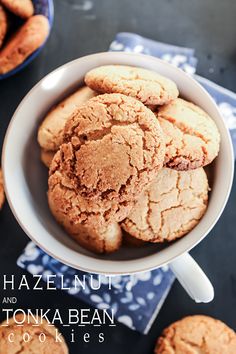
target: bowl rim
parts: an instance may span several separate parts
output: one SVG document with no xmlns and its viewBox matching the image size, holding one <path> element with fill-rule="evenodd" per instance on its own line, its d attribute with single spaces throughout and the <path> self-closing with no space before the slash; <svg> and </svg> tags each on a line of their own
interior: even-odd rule
<svg viewBox="0 0 236 354">
<path fill-rule="evenodd" d="M 199 243 L 212 230 L 222 213 L 229 197 L 233 181 L 234 171 L 234 159 L 233 148 L 230 134 L 215 102 L 208 92 L 195 80 L 180 69 L 158 58 L 144 54 L 121 52 L 103 52 L 99 53 L 91 54 L 71 61 L 59 67 L 48 74 L 37 83 L 27 94 L 20 103 L 13 115 L 6 132 L 2 152 L 2 158 L 3 176 L 7 200 L 12 211 L 20 226 L 33 242 L 35 243 L 48 254 L 52 257 L 69 266 L 86 272 L 110 275 L 121 275 L 138 273 L 148 271 L 165 265 L 189 251 Z M 81 254 L 71 249 L 57 240 L 55 241 L 72 254 L 73 256 L 77 253 L 78 259 L 80 255 L 80 262 L 72 262 L 66 257 L 59 256 L 38 241 L 32 233 L 29 226 L 22 223 L 15 208 L 10 196 L 10 189 L 6 180 L 5 172 L 6 166 L 6 162 L 5 158 L 8 139 L 13 123 L 18 117 L 18 112 L 25 102 L 30 96 L 41 84 L 43 80 L 47 79 L 50 75 L 54 75 L 61 70 L 64 70 L 79 61 L 93 58 L 98 59 L 104 56 L 108 59 L 115 56 L 117 57 L 117 64 L 120 56 L 125 57 L 139 57 L 151 61 L 158 62 L 170 69 L 175 70 L 183 76 L 204 93 L 212 107 L 214 108 L 219 118 L 223 124 L 224 133 L 227 138 L 228 151 L 230 155 L 231 166 L 230 174 L 227 181 L 227 188 L 224 200 L 222 198 L 218 213 L 214 218 L 214 222 L 212 222 L 196 241 L 185 247 L 183 247 L 177 251 L 177 246 L 175 252 L 171 251 L 172 255 L 168 257 L 163 261 L 159 262 L 154 261 L 156 254 L 153 254 L 146 257 L 141 257 L 140 259 L 120 261 L 115 260 L 99 259 L 94 258 L 88 255 Z M 122 270 L 117 271 L 113 270 L 115 264 L 123 262 L 125 266 L 141 260 L 149 258 L 154 259 L 148 267 L 143 266 L 138 269 L 130 269 L 126 271 L 124 266 L 122 266 Z M 90 261 L 93 266 L 87 267 L 83 266 L 83 260 Z M 167 248 L 172 247 L 173 250 L 174 243 Z"/>
<path fill-rule="evenodd" d="M 45 40 L 41 46 L 37 49 L 19 65 L 15 68 L 5 74 L 0 75 L 0 81 L 8 78 L 14 75 L 22 70 L 32 62 L 39 54 L 45 45 L 50 35 L 51 30 L 53 25 L 54 17 L 54 5 L 53 0 L 47 0 L 48 10 L 49 31 L 49 32 L 46 39 Z"/>
</svg>

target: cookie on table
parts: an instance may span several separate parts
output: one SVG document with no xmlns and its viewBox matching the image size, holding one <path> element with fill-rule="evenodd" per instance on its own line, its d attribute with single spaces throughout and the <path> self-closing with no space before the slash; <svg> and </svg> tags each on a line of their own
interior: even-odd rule
<svg viewBox="0 0 236 354">
<path fill-rule="evenodd" d="M 166 105 L 159 108 L 157 116 L 166 138 L 166 147 L 165 166 L 179 170 L 186 170 L 198 168 L 210 164 L 218 154 L 219 150 L 220 138 L 219 132 L 216 125 L 209 115 L 196 105 L 185 100 L 179 98 Z"/>
<path fill-rule="evenodd" d="M 56 204 L 58 210 L 66 214 L 71 222 L 91 225 L 91 223 L 98 224 L 118 222 L 124 219 L 130 212 L 138 195 L 150 182 L 161 167 L 162 169 L 165 150 L 165 145 L 162 131 L 154 114 L 139 101 L 127 96 L 119 94 L 104 94 L 91 99 L 77 109 L 66 124 L 64 131 L 64 142 L 54 157 L 50 167 L 48 196 L 50 204 Z"/>
<path fill-rule="evenodd" d="M 157 342 L 154 352 L 156 354 L 222 354 L 236 354 L 236 335 L 234 331 L 221 321 L 204 315 L 195 315 L 186 317 L 172 324 L 164 330 Z"/>
<path fill-rule="evenodd" d="M 8 26 L 8 21 L 7 14 L 3 6 L 0 3 L 0 48 L 1 48 L 7 32 Z"/>
<path fill-rule="evenodd" d="M 208 182 L 207 177 L 203 168 L 187 171 L 178 171 L 167 168 L 163 168 L 158 173 L 150 185 L 140 196 L 138 201 L 128 217 L 121 223 L 121 227 L 132 236 L 144 241 L 157 242 L 172 241 L 183 236 L 193 229 L 197 224 L 206 211 L 208 198 Z"/>
<path fill-rule="evenodd" d="M 16 315 L 16 320 L 12 318 L 8 321 L 4 321 L 0 326 L 0 354 L 25 354 L 29 353 L 46 354 L 51 354 L 55 353 L 60 354 L 69 354 L 69 352 L 65 340 L 55 327 L 51 325 L 49 326 L 47 321 L 43 319 L 39 318 L 38 322 L 34 320 L 32 316 L 29 316 L 29 321 L 27 315 L 25 322 L 23 315 Z M 27 332 L 31 339 L 27 342 L 22 341 L 22 336 Z M 39 337 L 40 333 L 44 333 L 46 338 L 45 342 L 43 343 L 40 342 Z M 56 334 L 60 335 L 61 342 L 56 341 Z M 24 324 L 21 326 L 17 326 L 16 321 L 18 322 Z M 13 343 L 9 340 L 9 336 L 13 342 Z"/>
<path fill-rule="evenodd" d="M 31 0 L 0 0 L 0 4 L 1 2 L 6 8 L 17 16 L 22 17 L 20 18 L 26 19 L 34 15 L 34 9 L 33 4 Z"/>
<path fill-rule="evenodd" d="M 43 44 L 47 37 L 49 33 L 49 24 L 48 20 L 45 16 L 41 15 L 36 15 L 29 18 L 25 23 L 17 32 L 13 37 L 9 39 L 5 46 L 0 52 L 0 74 L 4 74 L 14 69 L 19 65 L 24 62 L 27 57 L 29 56 Z"/>
<path fill-rule="evenodd" d="M 142 102 L 146 105 L 162 105 L 178 97 L 179 92 L 175 83 L 169 79 L 160 75 L 156 72 L 138 67 L 115 65 L 108 65 L 95 68 L 88 72 L 85 77 L 85 81 L 88 86 L 98 92 L 107 93 L 119 93 L 134 97 Z"/>
<path fill-rule="evenodd" d="M 1 168 L 0 170 L 0 209 L 2 208 L 5 200 L 5 195 L 4 191 L 3 178 Z"/>
<path fill-rule="evenodd" d="M 40 147 L 46 151 L 52 151 L 56 152 L 62 143 L 63 141 L 63 130 L 66 122 L 70 117 L 73 112 L 81 105 L 87 101 L 91 98 L 96 96 L 97 93 L 85 86 L 80 88 L 75 92 L 63 100 L 58 104 L 47 114 L 39 128 L 38 133 L 38 140 Z"/>
</svg>

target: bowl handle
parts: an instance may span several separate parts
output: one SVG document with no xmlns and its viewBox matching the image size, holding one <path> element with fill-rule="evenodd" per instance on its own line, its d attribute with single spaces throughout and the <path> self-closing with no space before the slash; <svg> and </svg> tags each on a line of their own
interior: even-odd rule
<svg viewBox="0 0 236 354">
<path fill-rule="evenodd" d="M 187 252 L 185 254 L 179 257 L 175 260 L 169 264 L 170 268 L 173 272 L 182 286 L 193 300 L 198 303 L 207 303 L 212 301 L 214 297 L 214 289 L 211 283 L 205 274 L 199 266 L 191 256 Z"/>
</svg>

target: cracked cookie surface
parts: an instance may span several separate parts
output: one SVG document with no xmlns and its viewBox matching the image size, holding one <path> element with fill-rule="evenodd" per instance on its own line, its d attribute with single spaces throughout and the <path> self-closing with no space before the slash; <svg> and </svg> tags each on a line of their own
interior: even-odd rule
<svg viewBox="0 0 236 354">
<path fill-rule="evenodd" d="M 33 353 L 42 354 L 68 354 L 69 352 L 66 344 L 64 339 L 60 333 L 55 327 L 51 325 L 49 326 L 47 321 L 43 319 L 41 324 L 41 319 L 39 319 L 39 323 L 35 322 L 35 321 L 31 316 L 24 321 L 23 315 L 16 315 L 16 321 L 11 319 L 2 323 L 2 325 L 9 325 L 7 326 L 0 326 L 0 354 L 29 354 Z M 27 342 L 24 342 L 22 338 L 23 334 L 27 332 L 31 339 Z M 40 333 L 44 333 L 46 338 L 44 343 L 39 342 L 39 337 Z M 56 332 L 62 341 L 60 342 L 56 342 Z M 21 326 L 17 326 L 16 322 L 24 324 Z M 9 335 L 14 342 L 9 341 Z M 25 337 L 28 339 L 28 336 Z M 34 324 L 38 324 L 37 326 Z M 42 335 L 42 339 L 44 338 Z"/>
<path fill-rule="evenodd" d="M 7 32 L 8 24 L 7 14 L 5 10 L 1 4 L 0 5 L 0 48 L 1 48 Z"/>
<path fill-rule="evenodd" d="M 163 168 L 158 173 L 150 185 L 140 196 L 138 201 L 127 218 L 121 224 L 122 228 L 131 235 L 144 241 L 155 242 L 173 241 L 173 240 L 183 236 L 194 228 L 206 211 L 208 196 L 208 184 L 207 177 L 203 168 L 189 171 L 178 171 L 167 168 Z"/>
<path fill-rule="evenodd" d="M 32 16 L 34 12 L 34 9 L 33 4 L 31 0 L 0 0 L 0 1 L 6 8 L 17 16 L 26 19 Z"/>
<path fill-rule="evenodd" d="M 192 103 L 179 98 L 164 106 L 160 107 L 156 114 L 166 138 L 166 149 L 165 166 L 179 170 L 186 170 L 193 169 L 210 164 L 217 155 L 219 151 L 220 137 L 217 127 L 213 120 L 200 108 Z"/>
<path fill-rule="evenodd" d="M 181 320 L 174 323 L 164 330 L 161 336 L 158 340 L 154 352 L 156 354 L 179 354 L 177 353 L 186 354 L 236 354 L 236 336 L 235 332 L 222 322 L 210 317 L 202 315 L 187 316 Z"/>
<path fill-rule="evenodd" d="M 134 97 L 142 102 L 146 105 L 162 105 L 178 97 L 179 92 L 175 83 L 169 79 L 160 75 L 156 72 L 138 67 L 115 65 L 107 65 L 105 66 L 101 66 L 91 70 L 85 76 L 85 81 L 88 86 L 98 92 L 107 93 L 119 93 Z"/>
<path fill-rule="evenodd" d="M 26 58 L 30 55 L 43 44 L 47 37 L 49 33 L 49 25 L 48 20 L 45 16 L 41 15 L 36 15 L 29 18 L 20 28 L 12 38 L 10 38 L 0 53 L 0 74 L 4 74 L 12 70 L 25 61 Z"/>
<path fill-rule="evenodd" d="M 0 209 L 2 208 L 5 200 L 5 195 L 4 191 L 3 178 L 1 168 L 0 170 Z"/>
<path fill-rule="evenodd" d="M 49 187 L 48 193 L 49 203 L 67 216 L 71 222 L 78 223 L 100 225 L 123 220 L 129 213 L 140 192 L 148 185 L 160 168 L 162 168 L 165 151 L 165 146 L 162 131 L 154 114 L 140 102 L 135 99 L 119 94 L 104 94 L 91 99 L 77 110 L 66 124 L 64 137 L 65 141 L 56 154 L 50 166 Z"/>
<path fill-rule="evenodd" d="M 50 208 L 55 218 L 59 223 L 64 228 L 68 235 L 76 241 L 80 245 L 84 248 L 95 253 L 111 253 L 116 251 L 120 248 L 122 241 L 122 233 L 121 228 L 118 223 L 104 224 L 105 223 L 97 224 L 90 223 L 92 224 L 85 226 L 78 223 L 72 222 L 69 217 L 59 210 L 52 200 L 50 202 Z"/>
<path fill-rule="evenodd" d="M 80 88 L 72 94 L 67 97 L 50 110 L 44 119 L 38 130 L 38 140 L 39 144 L 44 151 L 56 152 L 62 143 L 63 141 L 63 133 L 66 122 L 70 117 L 73 112 L 81 105 L 87 101 L 91 98 L 96 96 L 98 94 L 89 88 L 84 86 Z"/>
</svg>

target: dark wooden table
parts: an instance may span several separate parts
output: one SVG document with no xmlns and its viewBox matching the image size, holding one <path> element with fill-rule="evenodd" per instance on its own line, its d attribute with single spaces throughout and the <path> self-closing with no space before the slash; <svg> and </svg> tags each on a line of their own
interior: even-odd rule
<svg viewBox="0 0 236 354">
<path fill-rule="evenodd" d="M 55 22 L 49 41 L 41 54 L 32 64 L 19 74 L 0 83 L 0 142 L 2 142 L 7 127 L 13 113 L 20 101 L 38 80 L 57 67 L 73 59 L 87 54 L 106 50 L 117 32 L 122 31 L 134 32 L 147 37 L 173 44 L 194 47 L 199 60 L 198 73 L 236 92 L 236 28 L 235 24 L 236 4 L 235 0 L 216 1 L 212 0 L 134 0 L 101 0 L 97 1 L 67 0 L 55 0 Z M 97 345 L 98 330 L 94 328 L 86 328 L 91 334 L 91 342 L 85 345 L 82 340 L 82 330 L 77 333 L 77 343 L 70 346 L 70 354 L 86 353 L 117 354 L 133 353 L 138 354 L 151 354 L 156 338 L 165 326 L 184 315 L 199 313 L 211 315 L 223 320 L 236 330 L 236 265 L 235 261 L 236 239 L 235 235 L 236 223 L 236 183 L 234 185 L 229 202 L 219 222 L 208 237 L 191 252 L 209 276 L 215 286 L 215 300 L 209 304 L 195 304 L 186 294 L 179 284 L 175 283 L 159 315 L 147 336 L 132 331 L 118 323 L 116 328 L 104 327 L 105 343 Z M 8 206 L 6 204 L 0 215 L 0 274 L 14 274 L 17 280 L 23 273 L 16 265 L 16 259 L 29 240 L 15 220 Z M 41 292 L 15 291 L 4 292 L 0 283 L 0 303 L 4 296 L 18 296 L 18 307 L 27 308 L 58 308 L 64 311 L 71 307 L 80 308 L 87 306 L 61 291 L 54 292 L 46 291 Z M 63 333 L 69 340 L 69 329 L 63 328 Z"/>
</svg>

